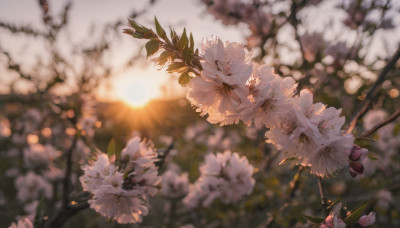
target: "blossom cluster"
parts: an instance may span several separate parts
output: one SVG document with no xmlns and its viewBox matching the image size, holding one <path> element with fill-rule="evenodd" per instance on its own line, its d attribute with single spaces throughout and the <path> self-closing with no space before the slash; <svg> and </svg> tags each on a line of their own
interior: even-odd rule
<svg viewBox="0 0 400 228">
<path fill-rule="evenodd" d="M 182 137 L 187 141 L 191 141 L 190 146 L 201 145 L 206 145 L 209 152 L 216 151 L 221 151 L 228 150 L 236 146 L 241 142 L 241 136 L 238 132 L 234 131 L 226 131 L 224 128 L 214 127 L 206 122 L 197 122 L 197 123 L 190 125 L 185 129 L 185 133 Z"/>
<path fill-rule="evenodd" d="M 184 173 L 180 174 L 180 171 L 178 166 L 172 163 L 167 171 L 163 173 L 162 177 L 161 190 L 160 189 L 161 194 L 167 197 L 174 198 L 181 197 L 187 194 L 189 190 L 189 182 L 188 173 Z"/>
<path fill-rule="evenodd" d="M 328 216 L 327 217 L 324 222 L 323 221 L 319 227 L 320 228 L 346 228 L 346 223 L 334 213 L 333 213 Z M 358 223 L 361 227 L 367 227 L 375 223 L 376 217 L 375 219 L 375 214 L 374 212 L 370 212 L 368 215 L 364 215 L 359 218 Z"/>
<path fill-rule="evenodd" d="M 18 221 L 17 223 L 13 223 L 8 227 L 11 228 L 32 228 L 34 227 L 31 221 L 27 218 L 23 218 L 19 220 Z"/>
<path fill-rule="evenodd" d="M 219 199 L 225 204 L 238 201 L 243 195 L 251 194 L 255 183 L 255 181 L 252 176 L 253 172 L 253 168 L 249 163 L 246 157 L 240 157 L 237 153 L 233 153 L 230 151 L 225 151 L 224 153 L 208 154 L 205 158 L 205 163 L 200 168 L 201 174 L 199 178 L 190 188 L 189 194 L 185 197 L 183 201 L 186 206 L 190 208 L 196 207 L 200 205 L 208 208 L 215 199 Z"/>
<path fill-rule="evenodd" d="M 342 129 L 346 118 L 340 116 L 341 110 L 327 106 L 319 102 L 314 104 L 312 91 L 302 90 L 296 95 L 297 83 L 290 77 L 283 78 L 273 72 L 271 67 L 251 62 L 250 55 L 243 46 L 237 43 L 224 42 L 215 38 L 204 41 L 202 48 L 202 59 L 201 64 L 203 69 L 201 76 L 193 78 L 188 85 L 187 97 L 202 115 L 208 115 L 207 119 L 210 123 L 224 125 L 237 123 L 241 120 L 248 125 L 264 126 L 270 129 L 265 134 L 267 141 L 283 152 L 285 158 L 296 158 L 297 163 L 309 167 L 312 173 L 322 177 L 333 174 L 337 170 L 349 164 L 349 157 L 354 144 L 354 137 L 350 134 L 345 133 Z"/>
<path fill-rule="evenodd" d="M 286 19 L 282 15 L 276 12 L 282 11 L 283 7 L 274 7 L 273 4 L 267 4 L 264 2 L 257 0 L 253 1 L 233 0 L 200 0 L 207 5 L 207 11 L 214 16 L 217 20 L 221 20 L 222 23 L 226 25 L 235 25 L 241 23 L 246 24 L 251 32 L 250 36 L 246 37 L 248 46 L 253 47 L 261 45 L 263 39 L 276 30 L 281 25 L 285 23 Z M 322 0 L 313 0 L 305 2 L 305 6 L 318 5 Z"/>
<path fill-rule="evenodd" d="M 109 157 L 105 154 L 98 154 L 96 160 L 89 165 L 84 166 L 84 175 L 80 177 L 83 190 L 92 193 L 92 197 L 89 201 L 90 207 L 102 215 L 120 223 L 133 223 L 142 222 L 142 217 L 148 214 L 147 200 L 149 196 L 153 196 L 159 191 L 157 189 L 161 179 L 158 175 L 157 167 L 155 165 L 157 154 L 151 143 L 149 142 L 140 141 L 140 137 L 135 137 L 128 142 L 125 148 L 121 151 L 119 160 L 115 160 L 115 156 Z"/>
</svg>

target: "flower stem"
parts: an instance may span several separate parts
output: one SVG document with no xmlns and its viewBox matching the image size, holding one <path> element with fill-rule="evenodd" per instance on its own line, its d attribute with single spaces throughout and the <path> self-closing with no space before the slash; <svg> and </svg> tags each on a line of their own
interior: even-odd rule
<svg viewBox="0 0 400 228">
<path fill-rule="evenodd" d="M 322 182 L 322 178 L 320 177 L 318 177 L 318 184 L 320 193 L 321 201 L 321 205 L 323 209 L 325 216 L 328 216 L 329 214 L 329 212 L 327 208 L 327 200 L 324 194 L 323 186 Z"/>
</svg>

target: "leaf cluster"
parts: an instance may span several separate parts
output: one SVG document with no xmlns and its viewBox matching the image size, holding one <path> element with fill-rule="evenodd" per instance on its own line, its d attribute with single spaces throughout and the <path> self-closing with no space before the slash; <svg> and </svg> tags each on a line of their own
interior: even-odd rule
<svg viewBox="0 0 400 228">
<path fill-rule="evenodd" d="M 178 80 L 179 84 L 184 85 L 188 83 L 194 77 L 199 75 L 202 68 L 200 62 L 199 50 L 194 48 L 194 39 L 192 33 L 188 36 L 185 27 L 181 34 L 178 34 L 174 29 L 170 28 L 169 37 L 155 16 L 155 23 L 156 33 L 151 29 L 139 24 L 132 20 L 128 20 L 133 29 L 125 29 L 123 32 L 137 39 L 145 39 L 149 40 L 145 45 L 147 57 L 151 57 L 157 53 L 161 53 L 156 58 L 156 64 L 165 68 L 168 73 L 177 73 L 181 75 Z"/>
</svg>

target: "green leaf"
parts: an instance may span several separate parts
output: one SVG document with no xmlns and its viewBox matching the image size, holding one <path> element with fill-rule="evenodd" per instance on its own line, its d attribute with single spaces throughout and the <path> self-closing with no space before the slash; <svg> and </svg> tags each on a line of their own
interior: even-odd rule
<svg viewBox="0 0 400 228">
<path fill-rule="evenodd" d="M 360 204 L 353 209 L 351 211 L 346 217 L 343 221 L 347 224 L 350 224 L 355 222 L 359 219 L 366 209 L 367 209 L 376 203 L 376 199 L 372 199 L 364 202 Z"/>
<path fill-rule="evenodd" d="M 192 50 L 187 47 L 185 47 L 182 53 L 183 60 L 187 63 L 189 63 L 187 64 L 191 63 L 193 56 Z"/>
<path fill-rule="evenodd" d="M 150 30 L 145 27 L 141 25 L 140 25 L 133 20 L 128 20 L 130 24 L 135 30 L 136 31 L 143 34 L 150 32 L 148 31 Z"/>
<path fill-rule="evenodd" d="M 171 53 L 167 51 L 163 51 L 165 52 L 162 52 L 158 58 L 158 60 L 157 64 L 161 66 L 165 65 L 165 64 L 171 57 Z"/>
<path fill-rule="evenodd" d="M 373 154 L 369 153 L 367 154 L 369 155 L 367 155 L 370 160 L 374 160 L 374 161 L 378 160 Z"/>
<path fill-rule="evenodd" d="M 34 219 L 34 227 L 42 227 L 43 223 L 42 225 L 43 219 L 43 214 L 42 210 L 43 206 L 44 197 L 42 196 L 36 208 L 36 213 Z"/>
<path fill-rule="evenodd" d="M 400 123 L 396 124 L 393 130 L 394 137 L 395 136 L 396 136 L 400 134 Z"/>
<path fill-rule="evenodd" d="M 156 53 L 159 49 L 159 44 L 157 40 L 151 39 L 153 40 L 148 41 L 145 46 L 147 53 L 147 58 L 151 56 Z"/>
<path fill-rule="evenodd" d="M 335 200 L 330 203 L 329 204 L 327 208 L 328 212 L 329 211 L 336 205 L 340 202 L 341 198 L 339 198 Z"/>
<path fill-rule="evenodd" d="M 116 139 L 112 138 L 109 143 L 108 146 L 107 153 L 109 158 L 113 156 L 115 154 L 116 150 L 115 144 L 115 140 Z"/>
<path fill-rule="evenodd" d="M 178 38 L 176 33 L 170 26 L 170 36 L 172 40 L 172 42 L 175 46 L 177 44 L 178 40 Z"/>
<path fill-rule="evenodd" d="M 190 42 L 189 40 L 190 51 L 191 49 L 193 53 L 194 49 L 194 39 L 192 33 L 190 33 L 190 40 L 189 38 Z"/>
<path fill-rule="evenodd" d="M 185 64 L 182 62 L 174 62 L 170 64 L 166 70 L 167 72 L 171 73 L 178 70 L 179 69 L 185 67 Z"/>
<path fill-rule="evenodd" d="M 155 23 L 156 31 L 159 37 L 160 37 L 165 40 L 167 38 L 166 33 L 165 31 L 159 23 L 156 17 L 155 18 Z"/>
<path fill-rule="evenodd" d="M 316 224 L 320 224 L 324 221 L 326 220 L 324 218 L 312 216 L 306 215 L 303 214 L 303 217 L 311 222 L 312 222 Z"/>
<path fill-rule="evenodd" d="M 134 38 L 136 38 L 140 39 L 144 38 L 144 34 L 137 32 L 135 32 L 131 34 Z"/>
<path fill-rule="evenodd" d="M 189 41 L 187 36 L 186 34 L 186 30 L 185 27 L 178 43 L 178 47 L 181 51 L 182 50 L 187 46 L 188 42 Z"/>
<path fill-rule="evenodd" d="M 191 78 L 188 72 L 187 71 L 183 73 L 182 73 L 179 78 L 178 81 L 179 84 L 181 85 L 185 85 L 190 82 Z"/>
<path fill-rule="evenodd" d="M 134 31 L 130 29 L 123 29 L 123 33 L 130 35 L 133 35 Z"/>
</svg>

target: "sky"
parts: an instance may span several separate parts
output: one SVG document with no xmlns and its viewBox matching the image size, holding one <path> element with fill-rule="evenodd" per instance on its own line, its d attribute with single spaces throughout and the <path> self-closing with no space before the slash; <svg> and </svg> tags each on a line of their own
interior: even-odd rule
<svg viewBox="0 0 400 228">
<path fill-rule="evenodd" d="M 206 11 L 205 5 L 196 0 L 160 0 L 149 8 L 148 12 L 136 19 L 139 23 L 153 27 L 153 19 L 155 15 L 164 27 L 170 26 L 181 32 L 184 26 L 194 34 L 196 43 L 198 47 L 203 37 L 217 36 L 223 39 L 240 42 L 244 39 L 243 32 L 232 27 L 227 27 L 216 21 Z M 88 31 L 93 28 L 100 28 L 105 23 L 119 19 L 126 20 L 132 9 L 142 9 L 146 7 L 148 1 L 142 0 L 81 0 L 73 2 L 68 29 L 68 41 L 64 42 L 82 43 L 89 42 Z M 162 95 L 160 87 L 170 79 L 169 75 L 162 70 L 157 70 L 150 61 L 148 67 L 137 66 L 118 73 L 109 80 L 109 84 L 104 84 L 98 95 L 100 99 L 117 100 L 121 99 L 139 105 L 149 98 L 157 98 Z M 1 0 L 0 5 L 0 21 L 10 22 L 17 25 L 31 25 L 40 29 L 41 23 L 41 17 L 40 10 L 35 0 Z M 36 58 L 42 47 L 40 43 L 28 40 L 21 36 L 14 37 L 2 32 L 0 36 L 0 47 L 4 47 L 17 61 L 25 63 L 34 63 Z M 145 45 L 144 41 L 137 42 L 127 35 L 123 35 L 114 45 L 110 59 L 114 64 L 121 64 L 141 45 Z M 66 0 L 49 0 L 51 12 L 59 12 Z M 0 74 L 0 80 L 4 82 L 0 87 L 0 91 L 7 92 L 6 81 L 11 80 L 10 74 L 2 70 Z M 179 95 L 184 92 L 176 85 L 176 91 Z"/>
<path fill-rule="evenodd" d="M 249 32 L 245 25 L 233 26 L 225 26 L 219 21 L 214 20 L 213 16 L 206 12 L 206 6 L 198 0 L 158 0 L 156 4 L 152 5 L 145 14 L 136 19 L 139 23 L 153 27 L 153 20 L 155 15 L 164 27 L 170 26 L 181 32 L 184 27 L 194 34 L 196 46 L 199 47 L 202 39 L 213 36 L 219 37 L 224 40 L 243 43 L 245 36 Z M 148 0 L 74 0 L 70 16 L 70 20 L 65 37 L 60 46 L 66 54 L 71 51 L 68 44 L 88 44 L 93 40 L 92 31 L 98 31 L 104 24 L 120 19 L 124 20 L 126 24 L 120 28 L 121 33 L 123 28 L 127 28 L 127 18 L 133 9 L 140 10 L 147 7 Z M 105 83 L 100 88 L 98 97 L 103 100 L 123 100 L 133 104 L 139 106 L 151 98 L 159 98 L 164 95 L 161 88 L 164 84 L 173 85 L 171 91 L 177 94 L 184 94 L 184 90 L 179 87 L 177 81 L 171 83 L 171 76 L 164 71 L 156 68 L 151 60 L 147 60 L 143 57 L 141 61 L 133 67 L 116 73 Z M 41 14 L 36 0 L 0 0 L 0 20 L 18 25 L 31 25 L 41 30 Z M 8 51 L 17 61 L 27 65 L 35 63 L 39 55 L 43 54 L 42 49 L 46 48 L 42 43 L 28 39 L 23 36 L 11 36 L 6 32 L 0 32 L 0 47 Z M 308 16 L 304 19 L 305 23 L 313 26 L 314 30 L 321 30 L 326 23 L 333 18 L 338 19 L 339 25 L 345 17 L 345 13 L 331 10 L 338 2 L 334 0 L 324 2 L 318 7 L 309 7 L 309 11 L 304 12 Z M 144 45 L 146 41 L 138 41 L 127 35 L 121 35 L 112 45 L 112 50 L 106 60 L 116 66 L 121 66 L 139 47 Z M 7 93 L 9 81 L 16 77 L 0 67 L 0 93 Z M 400 33 L 400 26 L 396 29 L 381 36 L 392 37 L 390 46 L 395 50 Z M 66 0 L 49 0 L 50 8 L 52 13 L 60 12 Z M 371 44 L 376 54 L 386 50 L 376 42 Z M 21 83 L 20 88 L 24 89 L 25 84 Z M 399 16 L 394 23 L 399 24 Z M 0 62 L 5 59 L 0 54 Z M 330 31 L 326 31 L 325 35 L 329 35 Z"/>
</svg>

